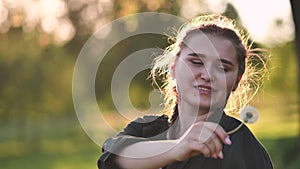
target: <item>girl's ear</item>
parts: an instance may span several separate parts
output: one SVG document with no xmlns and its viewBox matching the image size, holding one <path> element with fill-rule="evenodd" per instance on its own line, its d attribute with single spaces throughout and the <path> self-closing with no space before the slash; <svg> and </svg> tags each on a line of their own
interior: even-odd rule
<svg viewBox="0 0 300 169">
<path fill-rule="evenodd" d="M 175 65 L 174 63 L 171 67 L 171 71 L 170 69 L 171 72 L 170 73 L 171 77 L 175 79 Z"/>
</svg>

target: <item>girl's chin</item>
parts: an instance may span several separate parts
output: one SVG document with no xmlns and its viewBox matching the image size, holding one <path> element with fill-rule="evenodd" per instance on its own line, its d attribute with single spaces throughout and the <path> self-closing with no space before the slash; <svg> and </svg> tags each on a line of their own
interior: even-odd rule
<svg viewBox="0 0 300 169">
<path fill-rule="evenodd" d="M 207 103 L 202 103 L 198 104 L 200 103 L 197 103 L 193 104 L 193 106 L 198 107 L 199 110 L 210 110 L 211 106 L 211 104 L 209 103 L 205 104 Z"/>
<path fill-rule="evenodd" d="M 221 109 L 225 107 L 224 104 L 218 103 L 204 102 L 200 102 L 202 103 L 196 103 L 192 104 L 193 106 L 198 107 L 198 108 L 200 111 L 203 110 L 210 111 L 217 110 Z"/>
</svg>

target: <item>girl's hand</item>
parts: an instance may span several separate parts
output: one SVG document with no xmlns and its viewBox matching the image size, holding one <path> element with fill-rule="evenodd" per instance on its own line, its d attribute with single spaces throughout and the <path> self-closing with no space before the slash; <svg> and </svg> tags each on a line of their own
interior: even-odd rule
<svg viewBox="0 0 300 169">
<path fill-rule="evenodd" d="M 209 122 L 198 122 L 194 124 L 177 140 L 177 144 L 174 148 L 172 153 L 174 154 L 174 159 L 178 161 L 183 161 L 189 158 L 197 155 L 202 154 L 206 157 L 218 158 L 223 159 L 223 155 L 222 151 L 223 143 L 229 145 L 231 144 L 231 142 L 228 135 L 221 126 L 215 123 Z"/>
</svg>

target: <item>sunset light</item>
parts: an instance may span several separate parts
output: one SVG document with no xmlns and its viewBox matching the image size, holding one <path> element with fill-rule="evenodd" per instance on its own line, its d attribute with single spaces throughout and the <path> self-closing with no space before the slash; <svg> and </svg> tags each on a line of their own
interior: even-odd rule
<svg viewBox="0 0 300 169">
<path fill-rule="evenodd" d="M 226 3 L 231 3 L 237 11 L 241 20 L 243 24 L 250 33 L 251 37 L 256 41 L 270 45 L 283 43 L 287 41 L 291 41 L 294 37 L 294 27 L 292 19 L 290 3 L 289 0 L 253 0 L 249 1 L 235 0 L 215 0 L 199 1 L 187 0 L 183 2 L 181 10 L 181 15 L 186 18 L 189 19 L 200 13 L 208 13 L 211 11 L 217 13 L 221 13 L 225 12 L 226 8 Z"/>
<path fill-rule="evenodd" d="M 38 26 L 39 30 L 47 34 L 52 34 L 56 43 L 64 43 L 70 41 L 75 35 L 76 30 L 73 24 L 69 19 L 69 11 L 80 11 L 80 24 L 90 25 L 90 29 L 95 32 L 102 26 L 107 23 L 112 19 L 110 15 L 113 9 L 113 2 L 110 0 L 93 0 L 89 1 L 79 0 L 70 0 L 66 1 L 62 0 L 0 0 L 0 33 L 5 33 L 11 28 L 22 27 L 25 32 L 32 32 Z M 251 36 L 255 41 L 271 45 L 283 43 L 287 41 L 291 41 L 294 37 L 294 26 L 291 17 L 291 9 L 289 0 L 253 0 L 249 1 L 231 0 L 205 0 L 201 1 L 187 0 L 182 2 L 179 16 L 189 19 L 197 15 L 210 12 L 219 13 L 225 12 L 227 3 L 231 3 L 237 11 L 242 23 L 249 31 Z M 119 17 L 138 12 L 138 8 L 139 3 L 146 3 L 146 8 L 151 11 L 157 10 L 160 6 L 161 1 L 157 0 L 153 1 L 120 1 L 120 12 L 116 15 Z"/>
<path fill-rule="evenodd" d="M 289 0 L 253 0 L 249 1 L 231 0 L 227 0 L 234 5 L 238 12 L 241 18 L 244 25 L 250 32 L 255 41 L 271 44 L 282 43 L 287 41 L 291 41 L 294 37 L 294 25 L 292 19 L 291 8 Z"/>
</svg>

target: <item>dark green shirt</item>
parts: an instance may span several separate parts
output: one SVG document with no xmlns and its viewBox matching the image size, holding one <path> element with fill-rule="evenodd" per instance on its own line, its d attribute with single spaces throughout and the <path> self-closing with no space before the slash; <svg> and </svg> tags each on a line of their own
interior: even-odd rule
<svg viewBox="0 0 300 169">
<path fill-rule="evenodd" d="M 163 169 L 273 169 L 272 163 L 270 158 L 264 147 L 262 145 L 244 124 L 238 131 L 230 135 L 232 143 L 231 145 L 223 145 L 223 149 L 224 159 L 219 159 L 207 158 L 200 154 L 185 161 L 174 163 L 164 167 Z M 171 125 L 168 121 L 168 117 L 164 115 L 160 116 L 145 116 L 137 119 L 128 124 L 124 130 L 115 136 L 106 140 L 102 148 L 103 152 L 98 161 L 98 169 L 119 169 L 119 167 L 114 160 L 115 154 L 118 154 L 118 150 L 131 144 L 142 141 L 151 140 L 167 140 L 167 131 Z M 219 124 L 223 127 L 225 131 L 229 131 L 238 126 L 241 122 L 234 118 L 223 114 Z"/>
</svg>

